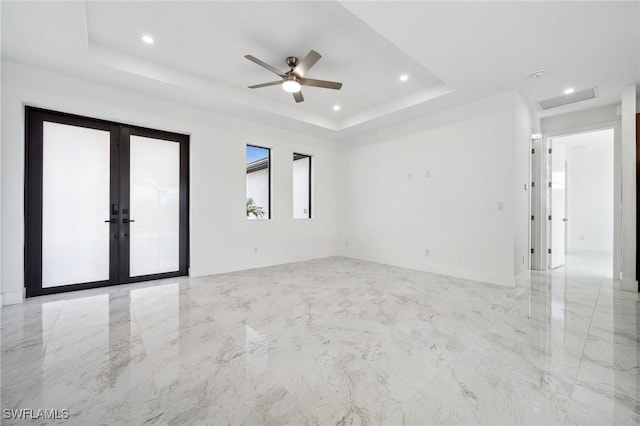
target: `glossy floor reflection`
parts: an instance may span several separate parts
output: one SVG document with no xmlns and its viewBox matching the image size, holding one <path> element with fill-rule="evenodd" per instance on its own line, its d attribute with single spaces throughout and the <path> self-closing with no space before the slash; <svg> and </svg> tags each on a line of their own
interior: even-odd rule
<svg viewBox="0 0 640 426">
<path fill-rule="evenodd" d="M 576 258 L 565 267 L 548 273 L 534 272 L 531 278 L 512 289 L 343 258 L 331 258 L 196 279 L 169 280 L 37 298 L 2 309 L 1 408 L 68 408 L 71 418 L 59 424 L 248 424 L 340 424 L 640 424 L 640 315 L 637 294 L 621 292 L 600 274 L 608 272 L 597 257 L 589 260 Z M 25 422 L 2 420 L 6 424 Z"/>
</svg>

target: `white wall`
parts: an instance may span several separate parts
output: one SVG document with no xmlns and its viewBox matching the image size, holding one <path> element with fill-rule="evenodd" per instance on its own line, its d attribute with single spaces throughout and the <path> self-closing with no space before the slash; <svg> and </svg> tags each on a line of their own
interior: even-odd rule
<svg viewBox="0 0 640 426">
<path fill-rule="evenodd" d="M 519 117 L 516 130 L 516 93 L 507 93 L 387 129 L 383 132 L 364 135 L 342 142 L 340 156 L 340 184 L 339 247 L 342 255 L 465 278 L 512 286 L 522 266 L 515 267 L 516 259 L 521 263 L 522 237 L 528 232 L 526 220 L 515 220 L 514 215 L 524 212 L 527 219 L 528 200 L 523 188 L 528 179 L 528 161 L 524 159 L 531 133 L 529 122 L 525 117 Z M 525 126 L 529 128 L 525 137 L 522 130 Z M 520 107 L 519 115 L 527 112 Z M 520 170 L 526 161 L 527 169 Z"/>
<path fill-rule="evenodd" d="M 5 61 L 2 65 L 2 153 L 1 157 L 2 207 L 2 294 L 4 303 L 21 302 L 23 292 L 23 236 L 24 110 L 24 104 L 93 117 L 190 134 L 190 226 L 191 276 L 197 276 L 327 256 L 336 254 L 337 225 L 337 143 L 330 141 L 309 137 L 163 101 L 127 91 L 66 77 Z M 248 221 L 245 216 L 245 147 L 247 143 L 272 148 L 272 221 Z M 314 219 L 309 221 L 297 221 L 292 218 L 292 184 L 291 161 L 293 152 L 303 152 L 314 156 L 316 181 Z"/>
</svg>

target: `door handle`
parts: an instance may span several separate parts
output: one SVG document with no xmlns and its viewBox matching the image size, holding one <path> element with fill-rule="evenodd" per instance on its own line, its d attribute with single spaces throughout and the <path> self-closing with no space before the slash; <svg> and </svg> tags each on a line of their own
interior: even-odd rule
<svg viewBox="0 0 640 426">
<path fill-rule="evenodd" d="M 107 223 L 117 224 L 115 223 L 117 223 L 117 219 L 113 218 L 115 219 L 106 220 L 103 222 Z"/>
<path fill-rule="evenodd" d="M 567 218 L 563 218 L 563 222 L 567 222 L 569 220 Z"/>
<path fill-rule="evenodd" d="M 124 218 L 122 220 L 123 225 L 124 224 L 126 224 L 135 222 L 135 220 Z"/>
</svg>

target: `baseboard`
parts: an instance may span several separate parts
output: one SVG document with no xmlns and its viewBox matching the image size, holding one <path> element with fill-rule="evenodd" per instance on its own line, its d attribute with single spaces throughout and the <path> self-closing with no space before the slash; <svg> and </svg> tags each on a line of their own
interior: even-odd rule
<svg viewBox="0 0 640 426">
<path fill-rule="evenodd" d="M 23 294 L 22 290 L 17 292 L 10 292 L 4 293 L 1 295 L 2 299 L 2 304 L 3 306 L 22 303 L 24 300 Z"/>
<path fill-rule="evenodd" d="M 620 280 L 620 289 L 622 290 L 629 291 L 637 293 L 638 291 L 638 282 L 635 280 L 627 279 L 624 279 Z"/>
<path fill-rule="evenodd" d="M 441 265 L 432 264 L 418 265 L 403 259 L 392 258 L 390 257 L 370 254 L 356 255 L 352 253 L 343 257 L 348 257 L 360 260 L 369 261 L 379 263 L 441 275 L 468 280 L 514 288 L 516 285 L 516 277 L 512 276 L 490 273 L 482 271 L 468 270 Z"/>
<path fill-rule="evenodd" d="M 189 276 L 194 278 L 233 272 L 287 264 L 335 256 L 335 253 L 319 252 L 321 253 L 309 253 L 302 255 L 293 257 L 289 256 L 267 257 L 266 256 L 251 263 L 243 262 L 232 262 L 216 264 L 214 268 L 208 267 L 191 267 Z"/>
<path fill-rule="evenodd" d="M 531 276 L 531 270 L 526 270 L 519 274 L 515 277 L 515 281 L 516 285 L 526 281 L 529 281 Z"/>
</svg>

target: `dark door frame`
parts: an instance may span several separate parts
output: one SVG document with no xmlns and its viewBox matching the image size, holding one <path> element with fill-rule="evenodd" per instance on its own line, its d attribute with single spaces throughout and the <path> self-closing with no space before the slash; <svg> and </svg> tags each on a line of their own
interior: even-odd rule
<svg viewBox="0 0 640 426">
<path fill-rule="evenodd" d="M 171 132 L 157 130 L 27 106 L 25 106 L 25 209 L 25 255 L 24 272 L 26 293 L 27 297 L 70 291 L 187 275 L 189 266 L 189 136 Z M 42 288 L 42 233 L 43 169 L 43 121 L 109 131 L 111 144 L 110 151 L 110 211 L 105 213 L 105 219 L 110 221 L 110 263 L 108 280 Z M 129 241 L 128 237 L 130 224 L 129 207 L 129 139 L 131 135 L 161 139 L 180 143 L 179 246 L 179 270 L 170 272 L 133 277 L 129 277 Z M 69 226 L 73 226 L 73 212 L 69 212 Z"/>
</svg>

